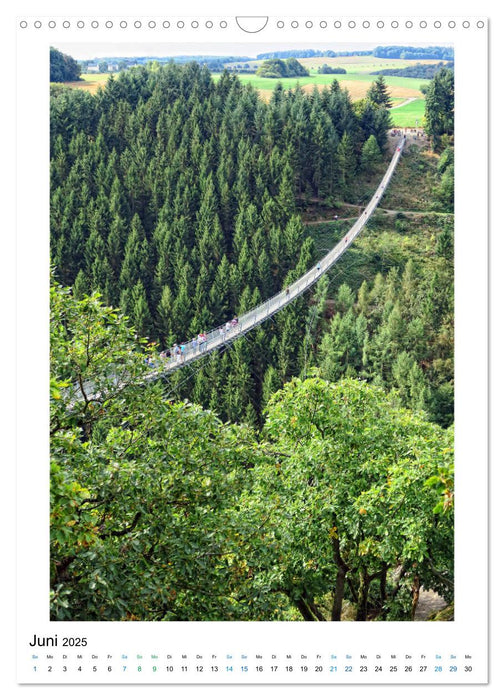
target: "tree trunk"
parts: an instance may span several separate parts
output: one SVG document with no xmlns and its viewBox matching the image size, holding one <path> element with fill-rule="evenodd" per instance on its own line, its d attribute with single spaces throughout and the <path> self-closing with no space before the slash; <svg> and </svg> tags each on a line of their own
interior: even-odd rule
<svg viewBox="0 0 504 700">
<path fill-rule="evenodd" d="M 345 569 L 339 567 L 336 579 L 336 584 L 333 593 L 333 602 L 331 616 L 331 621 L 341 621 L 342 607 L 344 591 L 344 588 L 346 573 Z"/>
<path fill-rule="evenodd" d="M 370 578 L 367 573 L 367 570 L 363 567 L 359 573 L 359 586 L 357 608 L 356 621 L 366 621 L 367 617 L 367 605 L 368 591 L 370 580 Z"/>
<path fill-rule="evenodd" d="M 316 618 L 304 600 L 301 598 L 293 601 L 295 605 L 298 609 L 303 617 L 304 621 L 316 621 Z"/>
<path fill-rule="evenodd" d="M 387 596 L 386 593 L 386 583 L 387 573 L 388 569 L 386 564 L 383 564 L 382 569 L 380 573 L 380 610 L 383 609 L 384 604 Z"/>
<path fill-rule="evenodd" d="M 331 614 L 331 621 L 340 621 L 341 619 L 342 607 L 346 574 L 350 570 L 348 566 L 341 556 L 339 538 L 333 536 L 332 540 L 333 560 L 337 566 L 336 584 L 333 590 L 333 602 Z M 337 527 L 335 521 L 333 518 L 333 527 Z"/>
<path fill-rule="evenodd" d="M 419 598 L 420 586 L 420 580 L 418 575 L 415 575 L 412 586 L 412 606 L 411 619 L 414 620 Z"/>
</svg>

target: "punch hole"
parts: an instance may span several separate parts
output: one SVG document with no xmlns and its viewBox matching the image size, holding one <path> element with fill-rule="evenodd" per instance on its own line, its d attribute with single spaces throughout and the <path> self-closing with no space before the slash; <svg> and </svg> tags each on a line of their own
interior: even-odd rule
<svg viewBox="0 0 504 700">
<path fill-rule="evenodd" d="M 240 29 L 248 33 L 256 33 L 262 30 L 266 27 L 269 18 L 266 16 L 238 16 L 234 18 Z M 278 28 L 281 23 L 277 23 Z M 282 26 L 283 28 L 283 21 Z"/>
<path fill-rule="evenodd" d="M 342 27 L 341 21 L 335 21 L 334 23 L 334 27 L 338 29 Z"/>
<path fill-rule="evenodd" d="M 356 27 L 356 22 L 352 20 L 348 22 L 348 23 L 349 28 L 353 28 L 352 29 Z"/>
<path fill-rule="evenodd" d="M 128 25 L 126 21 L 122 20 L 119 24 L 120 28 L 127 28 Z"/>
<path fill-rule="evenodd" d="M 184 28 L 185 24 L 184 21 L 179 20 L 178 22 L 177 20 L 177 28 L 181 29 Z"/>
<path fill-rule="evenodd" d="M 27 28 L 28 24 L 27 22 L 23 20 L 23 21 L 20 22 L 20 27 L 24 29 L 25 28 Z"/>
<path fill-rule="evenodd" d="M 199 28 L 199 22 L 195 20 L 191 22 L 191 27 L 195 29 Z"/>
<path fill-rule="evenodd" d="M 211 29 L 213 26 L 213 22 L 209 20 L 205 22 L 205 24 L 206 28 Z"/>
<path fill-rule="evenodd" d="M 425 20 L 421 20 L 419 25 L 421 29 L 422 28 L 423 29 L 427 27 L 427 22 Z"/>
<path fill-rule="evenodd" d="M 482 21 L 478 21 L 477 23 L 477 27 L 479 28 L 483 28 L 485 25 L 486 24 Z"/>
<path fill-rule="evenodd" d="M 170 22 L 168 20 L 164 20 L 162 24 L 163 28 L 167 29 L 168 28 L 170 27 Z"/>
<path fill-rule="evenodd" d="M 37 29 L 42 27 L 42 23 L 39 21 L 35 21 L 34 23 L 34 27 L 37 28 Z"/>
<path fill-rule="evenodd" d="M 95 29 L 99 27 L 99 22 L 95 20 L 94 19 L 91 23 L 91 27 Z"/>
<path fill-rule="evenodd" d="M 437 28 L 441 28 L 442 24 L 440 21 L 435 21 L 434 23 L 434 27 Z"/>
<path fill-rule="evenodd" d="M 381 29 L 384 28 L 385 24 L 384 22 L 380 20 L 380 21 L 377 22 L 377 27 Z"/>
<path fill-rule="evenodd" d="M 63 21 L 62 26 L 65 28 L 69 28 L 70 26 L 70 22 L 68 20 L 64 20 L 66 21 Z"/>
<path fill-rule="evenodd" d="M 81 29 L 85 27 L 85 22 L 81 20 L 80 19 L 77 23 L 77 28 Z"/>
<path fill-rule="evenodd" d="M 220 22 L 220 27 L 223 28 L 227 28 L 227 22 L 224 20 Z"/>
<path fill-rule="evenodd" d="M 399 27 L 399 22 L 398 22 L 394 20 L 394 21 L 391 22 L 391 27 L 395 29 Z"/>
<path fill-rule="evenodd" d="M 326 21 L 324 20 L 322 20 L 319 25 L 320 27 L 320 28 L 324 29 L 328 26 Z"/>
<path fill-rule="evenodd" d="M 456 22 L 452 20 L 448 22 L 448 27 L 451 28 L 455 28 L 456 26 Z"/>
<path fill-rule="evenodd" d="M 52 29 L 56 27 L 56 22 L 52 20 L 50 22 L 49 20 L 48 27 Z"/>
<path fill-rule="evenodd" d="M 368 29 L 370 26 L 370 22 L 366 20 L 362 23 L 363 28 Z"/>
<path fill-rule="evenodd" d="M 137 28 L 141 28 L 142 26 L 142 25 L 141 21 L 137 20 L 134 23 L 134 27 Z"/>
<path fill-rule="evenodd" d="M 284 22 L 280 20 L 280 21 L 277 22 L 277 28 L 281 28 L 280 29 L 284 28 Z"/>
<path fill-rule="evenodd" d="M 113 26 L 113 22 L 109 20 L 108 19 L 105 23 L 105 27 L 108 28 L 112 28 Z"/>
<path fill-rule="evenodd" d="M 405 24 L 406 28 L 412 28 L 413 26 L 413 21 L 412 23 L 409 19 Z"/>
</svg>

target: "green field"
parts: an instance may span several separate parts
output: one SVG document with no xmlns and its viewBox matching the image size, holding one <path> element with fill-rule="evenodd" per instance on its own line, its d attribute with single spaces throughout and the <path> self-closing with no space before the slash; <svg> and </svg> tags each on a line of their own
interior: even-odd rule
<svg viewBox="0 0 504 700">
<path fill-rule="evenodd" d="M 304 77 L 286 78 L 280 79 L 265 78 L 251 74 L 238 74 L 239 79 L 244 83 L 250 84 L 255 88 L 261 90 L 272 91 L 278 82 L 281 82 L 283 86 L 286 90 L 294 89 L 298 83 L 302 86 L 315 84 L 320 85 L 330 85 L 335 78 L 345 77 L 338 75 L 320 75 L 316 74 Z M 221 77 L 221 73 L 214 73 L 213 76 L 216 80 Z"/>
<path fill-rule="evenodd" d="M 425 99 L 419 98 L 403 106 L 392 109 L 390 113 L 393 121 L 394 126 L 401 127 L 422 127 L 422 120 L 425 113 Z"/>
<path fill-rule="evenodd" d="M 260 77 L 253 74 L 239 74 L 240 80 L 245 83 L 250 83 L 253 87 L 263 90 L 273 90 L 277 83 L 281 82 L 285 89 L 294 89 L 298 83 L 302 86 L 311 84 L 322 85 L 330 85 L 335 78 L 340 82 L 362 82 L 370 84 L 378 78 L 378 76 L 360 72 L 341 74 L 319 74 L 315 72 L 309 76 L 301 77 L 277 79 Z M 418 91 L 422 85 L 429 81 L 425 79 L 407 78 L 395 76 L 385 76 L 385 80 L 388 86 L 408 89 Z M 214 73 L 213 76 L 218 79 L 221 73 Z"/>
</svg>

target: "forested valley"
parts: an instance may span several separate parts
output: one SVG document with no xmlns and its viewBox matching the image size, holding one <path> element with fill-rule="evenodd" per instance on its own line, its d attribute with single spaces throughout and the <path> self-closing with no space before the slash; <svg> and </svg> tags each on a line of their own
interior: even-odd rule
<svg viewBox="0 0 504 700">
<path fill-rule="evenodd" d="M 450 604 L 453 599 L 453 149 L 449 123 L 439 119 L 439 105 L 446 110 L 449 71 L 439 71 L 429 88 L 427 129 L 438 153 L 411 144 L 377 213 L 346 255 L 315 288 L 233 345 L 155 382 L 145 383 L 146 358 L 242 314 L 295 280 L 341 238 L 374 191 L 391 157 L 389 104 L 384 81 L 379 78 L 364 100 L 353 103 L 338 82 L 310 93 L 276 87 L 269 102 L 228 72 L 216 81 L 204 66 L 149 65 L 120 73 L 95 95 L 55 85 L 51 100 L 51 619 L 162 620 L 271 620 L 412 619 L 419 586 L 435 589 Z M 91 397 L 84 391 L 88 380 L 100 390 Z M 78 400 L 67 398 L 74 387 L 81 389 Z"/>
</svg>

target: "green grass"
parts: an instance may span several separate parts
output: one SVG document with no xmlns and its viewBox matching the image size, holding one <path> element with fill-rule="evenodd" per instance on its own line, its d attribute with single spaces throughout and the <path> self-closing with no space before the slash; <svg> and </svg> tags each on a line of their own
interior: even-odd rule
<svg viewBox="0 0 504 700">
<path fill-rule="evenodd" d="M 422 120 L 425 113 L 425 99 L 419 98 L 401 107 L 397 107 L 390 112 L 394 126 L 401 127 L 422 127 Z"/>
<path fill-rule="evenodd" d="M 338 75 L 313 75 L 304 77 L 286 78 L 279 79 L 265 78 L 251 74 L 238 74 L 240 81 L 246 84 L 251 84 L 254 88 L 262 90 L 273 90 L 279 81 L 283 84 L 284 89 L 294 89 L 298 83 L 302 86 L 311 84 L 324 85 L 330 85 L 335 78 L 345 77 Z M 212 76 L 216 79 L 220 78 L 221 73 L 216 73 Z"/>
<path fill-rule="evenodd" d="M 258 89 L 269 90 L 273 90 L 277 83 L 281 82 L 285 89 L 294 89 L 297 83 L 303 86 L 308 84 L 329 85 L 336 79 L 340 82 L 351 81 L 361 81 L 370 84 L 376 80 L 378 76 L 374 76 L 367 73 L 359 72 L 353 72 L 344 74 L 320 74 L 314 73 L 309 76 L 303 77 L 285 78 L 281 79 L 265 78 L 251 74 L 239 74 L 238 76 L 241 81 L 245 83 L 249 83 L 254 87 Z M 424 79 L 408 78 L 393 76 L 385 76 L 386 85 L 409 88 L 415 90 L 419 90 L 421 85 L 429 81 Z M 220 77 L 221 73 L 214 73 L 213 77 L 217 79 Z"/>
</svg>

